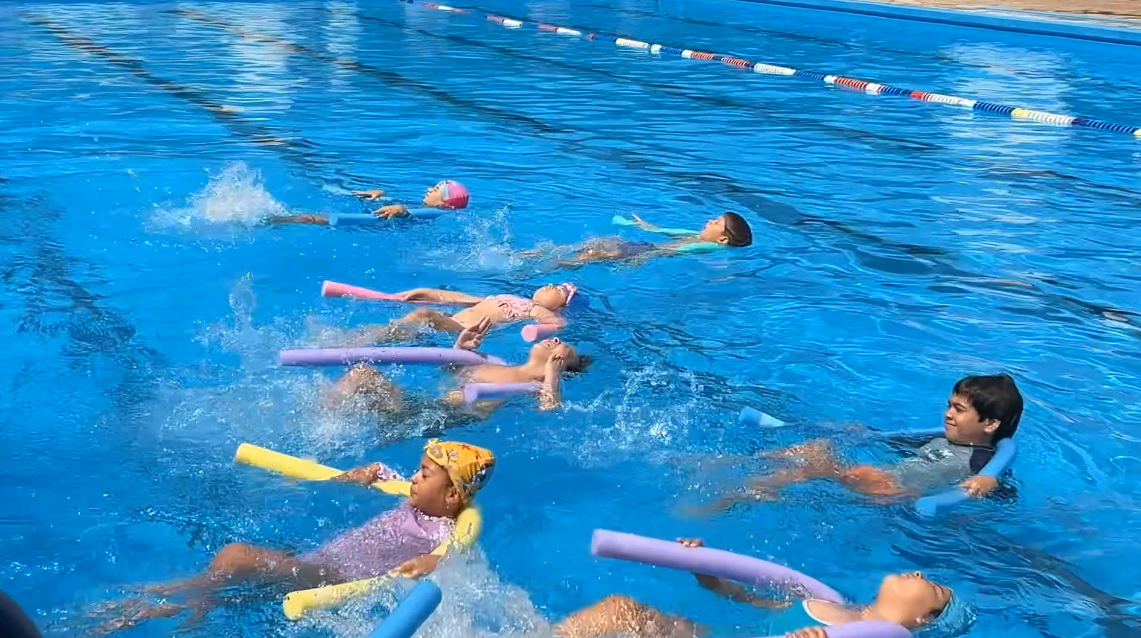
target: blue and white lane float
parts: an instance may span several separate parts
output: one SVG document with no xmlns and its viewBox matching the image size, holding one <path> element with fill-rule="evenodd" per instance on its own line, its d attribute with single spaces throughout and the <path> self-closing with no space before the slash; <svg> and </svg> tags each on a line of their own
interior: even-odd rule
<svg viewBox="0 0 1141 638">
<path fill-rule="evenodd" d="M 918 499 L 915 504 L 916 511 L 922 516 L 933 517 L 971 498 L 965 489 L 957 487 L 939 493 Z M 1018 447 L 1012 437 L 999 441 L 991 458 L 978 475 L 997 479 L 1011 467 L 1017 456 Z M 750 407 L 744 407 L 738 417 L 738 424 L 770 428 L 782 427 L 786 425 L 783 421 Z M 911 438 L 924 437 L 937 438 L 945 435 L 944 427 L 921 430 L 913 430 L 893 432 L 875 432 L 876 436 L 883 439 L 903 437 Z"/>
<path fill-rule="evenodd" d="M 871 95 L 903 96 L 920 101 L 962 107 L 978 112 L 1007 116 L 1016 120 L 1026 120 L 1066 127 L 1086 128 L 1132 135 L 1141 140 L 1141 127 L 1131 126 L 1090 118 L 1053 113 L 992 102 L 898 87 L 892 85 L 747 60 L 742 58 L 664 45 L 599 33 L 587 33 L 583 31 L 485 13 L 468 9 L 412 0 L 397 0 L 404 3 L 447 12 L 480 15 L 507 28 L 529 27 L 557 34 L 584 38 L 593 41 L 613 43 L 617 46 L 644 50 L 652 54 L 680 57 L 688 59 L 712 61 L 766 75 L 791 76 L 821 81 L 825 84 Z"/>
<path fill-rule="evenodd" d="M 756 558 L 705 547 L 697 548 L 686 547 L 678 543 L 604 530 L 595 530 L 590 549 L 595 556 L 620 559 L 725 578 L 749 585 L 764 585 L 787 589 L 791 586 L 807 593 L 809 597 L 845 605 L 843 597 L 835 590 L 823 583 L 804 574 L 783 566 Z M 826 628 L 827 638 L 912 638 L 912 633 L 901 625 L 884 621 L 860 621 Z M 784 638 L 783 634 L 769 638 Z"/>
<path fill-rule="evenodd" d="M 425 621 L 429 618 L 442 601 L 442 593 L 439 587 L 430 581 L 420 580 L 412 590 L 370 635 L 370 638 L 411 638 Z"/>
</svg>

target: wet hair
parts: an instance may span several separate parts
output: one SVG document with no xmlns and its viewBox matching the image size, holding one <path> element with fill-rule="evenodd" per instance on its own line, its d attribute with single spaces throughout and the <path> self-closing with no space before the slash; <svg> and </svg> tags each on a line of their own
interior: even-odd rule
<svg viewBox="0 0 1141 638">
<path fill-rule="evenodd" d="M 565 370 L 572 373 L 579 373 L 584 371 L 591 363 L 593 359 L 591 356 L 587 355 L 578 354 L 575 359 L 575 363 L 573 366 L 568 360 Z"/>
<path fill-rule="evenodd" d="M 953 394 L 962 396 L 966 398 L 982 420 L 994 419 L 999 421 L 999 425 L 992 437 L 992 443 L 1015 436 L 1023 410 L 1023 398 L 1011 376 L 1005 374 L 993 375 L 969 376 L 959 380 L 954 386 Z"/>
<path fill-rule="evenodd" d="M 752 234 L 751 229 L 745 219 L 738 214 L 733 212 L 727 212 L 722 215 L 724 223 L 726 237 L 728 238 L 728 245 L 735 247 L 745 247 L 751 245 L 752 241 Z"/>
</svg>

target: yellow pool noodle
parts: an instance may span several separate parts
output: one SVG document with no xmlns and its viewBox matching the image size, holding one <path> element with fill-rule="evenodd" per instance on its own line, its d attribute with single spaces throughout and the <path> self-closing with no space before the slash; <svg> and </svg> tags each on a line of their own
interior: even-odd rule
<svg viewBox="0 0 1141 638">
<path fill-rule="evenodd" d="M 351 598 L 367 592 L 386 581 L 399 576 L 394 571 L 383 576 L 347 582 L 341 584 L 291 592 L 283 600 L 283 612 L 289 620 L 297 620 L 310 610 L 336 606 Z M 241 443 L 235 454 L 235 461 L 271 471 L 300 480 L 325 481 L 339 475 L 343 471 L 316 462 L 287 455 L 247 443 Z M 450 548 L 467 549 L 477 540 L 482 528 L 482 517 L 477 506 L 471 505 L 463 510 L 457 518 L 455 528 L 451 536 L 431 553 L 443 557 Z M 409 482 L 389 480 L 373 482 L 371 487 L 392 495 L 408 496 Z"/>
<path fill-rule="evenodd" d="M 296 479 L 315 481 L 325 481 L 341 474 L 342 470 L 322 465 L 316 462 L 287 455 L 247 443 L 242 443 L 237 449 L 234 459 L 235 461 L 275 472 Z M 408 484 L 404 481 L 387 480 L 372 482 L 371 487 L 392 495 L 408 496 Z"/>
</svg>

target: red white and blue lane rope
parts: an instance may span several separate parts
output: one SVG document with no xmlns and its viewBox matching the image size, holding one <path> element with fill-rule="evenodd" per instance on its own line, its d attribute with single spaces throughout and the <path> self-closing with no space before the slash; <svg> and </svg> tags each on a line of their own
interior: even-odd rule
<svg viewBox="0 0 1141 638">
<path fill-rule="evenodd" d="M 477 15 L 508 28 L 529 27 L 557 34 L 584 38 L 591 41 L 612 43 L 618 46 L 645 50 L 654 55 L 669 55 L 688 59 L 713 61 L 762 74 L 806 78 L 870 95 L 902 96 L 921 101 L 962 107 L 984 113 L 1004 115 L 1016 120 L 1029 120 L 1053 125 L 1086 128 L 1132 135 L 1141 139 L 1141 128 L 1089 118 L 1066 115 L 1017 107 L 999 103 L 903 88 L 885 84 L 765 63 L 755 62 L 741 58 L 663 45 L 598 33 L 587 33 L 579 30 L 484 13 L 469 9 L 413 0 L 398 0 L 407 4 L 413 4 L 445 12 Z"/>
</svg>

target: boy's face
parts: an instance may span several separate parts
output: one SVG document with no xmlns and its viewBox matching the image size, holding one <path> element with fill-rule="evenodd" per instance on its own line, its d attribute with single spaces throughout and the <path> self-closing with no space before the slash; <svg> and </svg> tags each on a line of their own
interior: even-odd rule
<svg viewBox="0 0 1141 638">
<path fill-rule="evenodd" d="M 974 407 L 966 396 L 953 394 L 948 401 L 947 408 L 944 414 L 945 437 L 951 442 L 974 445 L 989 445 L 992 441 L 993 435 L 999 426 L 999 421 L 995 419 L 982 420 Z"/>
<path fill-rule="evenodd" d="M 722 215 L 708 221 L 699 234 L 699 239 L 706 242 L 726 244 L 729 240 L 726 230 L 724 216 Z"/>
<path fill-rule="evenodd" d="M 439 517 L 446 516 L 454 516 L 462 506 L 462 498 L 458 490 L 453 484 L 445 468 L 434 462 L 425 455 L 421 460 L 420 468 L 412 478 L 409 499 L 410 504 L 426 514 Z"/>
<path fill-rule="evenodd" d="M 427 207 L 441 207 L 444 203 L 441 196 L 439 184 L 437 184 L 427 190 L 423 199 L 423 204 Z"/>
</svg>

